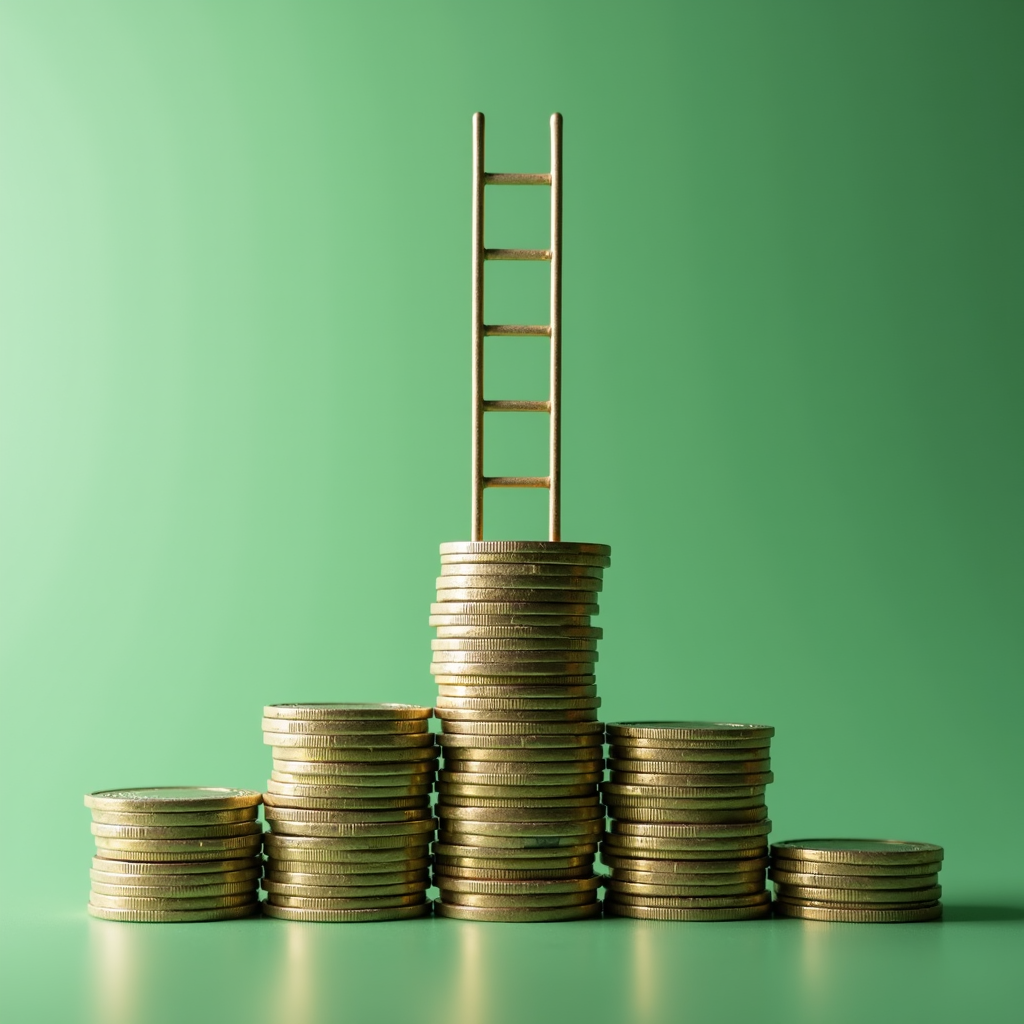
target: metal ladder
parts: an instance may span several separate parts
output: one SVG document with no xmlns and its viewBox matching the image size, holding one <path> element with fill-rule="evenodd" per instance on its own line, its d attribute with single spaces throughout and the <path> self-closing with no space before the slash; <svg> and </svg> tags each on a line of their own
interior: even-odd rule
<svg viewBox="0 0 1024 1024">
<path fill-rule="evenodd" d="M 562 115 L 555 112 L 550 119 L 551 151 L 551 173 L 489 173 L 485 171 L 484 151 L 485 120 L 483 113 L 473 114 L 472 391 L 472 473 L 473 481 L 471 539 L 475 541 L 483 540 L 483 497 L 485 488 L 547 488 L 549 492 L 549 541 L 560 541 L 560 461 L 562 206 Z M 551 248 L 544 250 L 508 249 L 485 249 L 484 244 L 484 198 L 486 185 L 543 185 L 551 188 Z M 522 260 L 550 262 L 550 323 L 546 325 L 489 325 L 484 323 L 484 263 L 489 260 Z M 550 338 L 550 388 L 548 401 L 484 400 L 484 339 L 488 336 L 537 336 Z M 490 412 L 541 412 L 549 414 L 549 475 L 545 477 L 484 477 L 484 414 Z"/>
</svg>

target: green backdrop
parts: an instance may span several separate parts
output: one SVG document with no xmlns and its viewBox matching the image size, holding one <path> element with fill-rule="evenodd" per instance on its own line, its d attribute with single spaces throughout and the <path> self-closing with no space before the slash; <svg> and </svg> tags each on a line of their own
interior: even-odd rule
<svg viewBox="0 0 1024 1024">
<path fill-rule="evenodd" d="M 445 1020 L 917 1020 L 1012 1019 L 1022 1001 L 1022 561 L 1022 4 L 1014 2 L 719 2 L 321 3 L 4 1 L 0 6 L 0 414 L 2 418 L 3 964 L 2 1004 L 7 1021 Z M 427 620 L 440 542 L 469 536 L 469 114 L 488 114 L 488 170 L 547 170 L 547 115 L 565 113 L 564 537 L 611 544 L 599 681 L 606 718 L 726 718 L 774 723 L 773 837 L 857 834 L 943 843 L 947 920 L 939 926 L 663 925 L 618 921 L 536 928 L 436 921 L 351 928 L 257 922 L 186 927 L 116 926 L 85 918 L 91 840 L 83 792 L 117 785 L 197 783 L 262 787 L 271 762 L 258 727 L 264 702 L 315 700 L 433 701 Z M 547 190 L 518 189 L 489 195 L 488 246 L 545 246 Z M 546 357 L 542 340 L 489 340 L 488 397 L 542 397 Z M 545 322 L 544 267 L 510 264 L 488 267 L 488 320 Z M 487 473 L 545 473 L 541 417 L 502 417 L 489 438 Z M 542 537 L 543 493 L 488 494 L 489 538 Z"/>
</svg>

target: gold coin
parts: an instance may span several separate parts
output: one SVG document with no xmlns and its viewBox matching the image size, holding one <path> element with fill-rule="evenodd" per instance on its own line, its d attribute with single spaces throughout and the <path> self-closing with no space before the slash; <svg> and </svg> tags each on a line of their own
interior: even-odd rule
<svg viewBox="0 0 1024 1024">
<path fill-rule="evenodd" d="M 383 737 L 414 735 L 421 736 L 428 733 L 430 723 L 425 719 L 397 721 L 389 721 L 376 719 L 364 721 L 338 720 L 298 720 L 263 718 L 261 724 L 264 734 L 315 737 L 349 737 L 353 743 L 374 744 L 380 742 Z"/>
<path fill-rule="evenodd" d="M 152 840 L 102 840 L 98 841 L 94 863 L 100 860 L 119 865 L 136 862 L 142 867 L 163 863 L 180 871 L 185 871 L 191 863 L 198 868 L 204 868 L 211 863 L 217 863 L 226 857 L 252 859 L 261 853 L 262 842 L 255 842 L 246 847 L 225 849 L 221 848 L 208 849 L 210 841 L 198 841 L 201 845 L 197 847 L 192 845 L 192 841 L 164 843 Z M 172 846 L 171 850 L 155 850 L 151 848 L 154 844 Z M 124 846 L 132 843 L 143 843 L 142 849 Z M 115 845 L 108 848 L 98 844 L 108 842 Z"/>
<path fill-rule="evenodd" d="M 605 567 L 610 566 L 610 557 L 606 555 L 589 554 L 574 552 L 524 552 L 498 552 L 446 553 L 441 555 L 441 564 L 493 564 L 541 561 L 545 564 L 556 564 L 589 565 Z"/>
<path fill-rule="evenodd" d="M 717 887 L 758 883 L 758 889 L 763 890 L 765 886 L 765 870 L 708 872 L 697 873 L 638 871 L 612 868 L 612 879 L 617 883 L 637 883 L 655 887 L 694 886 L 709 890 L 706 894 L 712 895 Z M 680 895 L 702 895 L 694 891 L 690 893 L 680 892 Z M 662 894 L 671 895 L 667 892 Z"/>
<path fill-rule="evenodd" d="M 772 868 L 768 876 L 773 881 L 783 885 L 826 890 L 870 889 L 880 891 L 929 888 L 938 885 L 938 873 L 897 876 L 824 875 L 803 873 L 793 873 Z"/>
<path fill-rule="evenodd" d="M 673 770 L 665 774 L 680 774 L 674 767 L 681 763 L 724 763 L 768 760 L 770 755 L 770 747 L 736 747 L 723 750 L 700 748 L 656 748 L 671 756 L 666 759 L 669 764 L 673 765 Z M 615 751 L 625 752 L 617 757 L 630 765 L 641 762 L 640 768 L 628 767 L 620 770 L 650 772 L 649 764 L 651 748 L 633 748 L 616 741 Z M 722 767 L 708 770 L 715 771 L 735 771 L 743 769 Z M 636 756 L 631 755 L 633 750 L 641 750 L 640 754 Z"/>
<path fill-rule="evenodd" d="M 531 698 L 456 698 L 439 695 L 437 699 L 438 710 L 443 712 L 456 711 L 484 712 L 489 714 L 528 713 L 556 714 L 568 711 L 584 711 L 596 715 L 594 711 L 601 706 L 601 699 L 596 697 L 582 698 L 547 697 Z"/>
<path fill-rule="evenodd" d="M 369 835 L 379 836 L 400 834 L 404 835 L 421 833 L 425 831 L 432 832 L 435 826 L 433 817 L 417 821 L 335 822 L 318 822 L 283 820 L 275 820 L 272 824 L 273 832 L 282 835 L 316 838 L 342 838 Z M 414 829 L 413 826 L 427 826 Z"/>
<path fill-rule="evenodd" d="M 219 875 L 254 870 L 258 873 L 261 867 L 261 861 L 256 857 L 216 860 L 190 861 L 178 865 L 166 862 L 147 863 L 127 860 L 123 861 L 97 856 L 92 859 L 92 869 L 102 873 L 114 873 L 135 877 L 149 875 L 172 876 L 179 875 L 191 877 L 208 875 L 215 877 Z"/>
<path fill-rule="evenodd" d="M 668 861 L 701 861 L 718 859 L 724 861 L 760 858 L 767 855 L 767 847 L 763 840 L 758 844 L 756 837 L 743 846 L 742 840 L 714 840 L 702 839 L 688 840 L 606 835 L 602 844 L 602 858 L 608 863 L 608 858 L 639 858 Z"/>
<path fill-rule="evenodd" d="M 516 709 L 479 710 L 449 709 L 438 707 L 438 717 L 443 723 L 442 728 L 445 732 L 456 731 L 466 731 L 466 726 L 471 727 L 468 731 L 487 731 L 501 727 L 514 726 L 517 731 L 526 731 L 530 726 L 537 725 L 539 731 L 563 731 L 557 727 L 565 724 L 584 723 L 593 726 L 597 721 L 597 711 L 593 709 L 520 710 Z M 591 727 L 580 731 L 604 733 L 602 729 Z"/>
<path fill-rule="evenodd" d="M 312 721 L 322 720 L 341 721 L 347 720 L 356 722 L 377 719 L 395 723 L 399 721 L 429 719 L 431 715 L 431 708 L 412 704 L 340 702 L 334 703 L 279 704 L 265 706 L 264 717 L 274 719 Z"/>
<path fill-rule="evenodd" d="M 932 844 L 893 840 L 836 839 L 808 839 L 779 842 L 772 844 L 773 856 L 794 860 L 807 860 L 856 865 L 891 864 L 915 864 L 943 859 L 943 848 Z"/>
<path fill-rule="evenodd" d="M 469 820 L 480 822 L 577 822 L 597 819 L 604 820 L 604 814 L 596 800 L 592 803 L 581 806 L 557 807 L 516 806 L 496 807 L 487 807 L 476 805 L 466 807 L 437 804 L 435 809 L 439 819 L 451 821 Z"/>
<path fill-rule="evenodd" d="M 531 769 L 537 764 L 557 764 L 562 765 L 591 764 L 601 758 L 602 746 L 553 746 L 537 744 L 528 746 L 515 744 L 501 745 L 493 741 L 525 739 L 522 737 L 473 737 L 474 742 L 481 739 L 487 740 L 489 744 L 470 747 L 463 747 L 456 744 L 446 744 L 446 749 L 452 753 L 445 758 L 445 764 L 486 763 L 496 765 L 509 765 L 521 768 L 523 764 L 528 762 Z M 563 735 L 562 737 L 552 736 L 539 737 L 546 740 L 571 739 Z"/>
<path fill-rule="evenodd" d="M 763 919 L 771 915 L 771 904 L 763 904 L 746 907 L 705 909 L 679 909 L 642 905 L 628 905 L 605 900 L 605 915 L 610 916 L 649 920 L 672 921 L 733 921 Z"/>
<path fill-rule="evenodd" d="M 393 884 L 349 886 L 321 886 L 293 884 L 264 879 L 263 890 L 276 898 L 283 897 L 310 899 L 346 900 L 353 899 L 363 902 L 383 897 L 409 896 L 417 895 L 421 898 L 431 883 L 425 872 L 423 878 L 410 882 Z"/>
<path fill-rule="evenodd" d="M 481 612 L 462 614 L 430 614 L 427 625 L 439 628 L 522 628 L 559 629 L 564 627 L 588 629 L 595 628 L 590 626 L 590 613 L 580 614 L 543 613 L 539 614 L 522 613 L 502 614 L 490 614 L 485 610 Z"/>
<path fill-rule="evenodd" d="M 684 824 L 656 824 L 613 822 L 611 830 L 612 834 L 642 837 L 702 839 L 707 838 L 737 838 L 767 835 L 771 830 L 771 820 L 750 823 L 694 825 Z"/>
<path fill-rule="evenodd" d="M 262 840 L 261 833 L 240 836 L 186 839 L 164 839 L 130 838 L 94 836 L 97 851 L 107 850 L 120 851 L 116 859 L 137 859 L 120 854 L 137 853 L 163 853 L 180 855 L 183 860 L 196 859 L 225 859 L 225 854 L 230 850 L 229 856 L 234 857 L 252 856 L 259 852 Z"/>
<path fill-rule="evenodd" d="M 762 888 L 760 891 L 733 895 L 684 897 L 680 896 L 635 895 L 630 893 L 615 891 L 606 892 L 605 900 L 621 905 L 661 907 L 668 909 L 714 909 L 756 906 L 771 906 L 771 894 Z"/>
<path fill-rule="evenodd" d="M 763 795 L 766 789 L 765 785 L 730 787 L 717 786 L 709 787 L 688 787 L 674 784 L 678 776 L 655 774 L 630 773 L 613 771 L 610 776 L 610 784 L 622 787 L 642 787 L 644 791 L 654 790 L 660 795 L 676 798 L 696 799 L 700 798 L 729 799 Z"/>
<path fill-rule="evenodd" d="M 444 888 L 444 879 L 456 879 L 486 881 L 545 881 L 578 879 L 593 876 L 592 858 L 590 863 L 568 868 L 525 868 L 521 867 L 509 869 L 464 867 L 447 864 L 438 864 L 434 871 L 434 884 Z"/>
<path fill-rule="evenodd" d="M 603 742 L 603 724 L 596 721 L 479 721 L 470 722 L 445 720 L 441 742 L 444 744 L 453 736 L 481 737 L 500 736 L 559 736 L 588 737 L 587 743 L 591 745 Z"/>
<path fill-rule="evenodd" d="M 259 807 L 261 794 L 254 791 L 216 787 L 144 787 L 101 791 L 88 794 L 84 798 L 86 806 L 96 810 L 152 812 L 219 810 L 246 807 Z"/>
<path fill-rule="evenodd" d="M 508 701 L 510 707 L 541 708 L 548 706 L 556 708 L 562 706 L 562 702 L 595 701 L 599 703 L 580 703 L 579 707 L 600 707 L 600 698 L 596 698 L 596 686 L 549 686 L 541 684 L 523 686 L 478 686 L 438 685 L 439 707 L 488 707 L 501 706 Z M 570 707 L 577 705 L 566 703 Z"/>
<path fill-rule="evenodd" d="M 775 856 L 772 860 L 773 869 L 793 873 L 805 873 L 817 876 L 825 876 L 819 884 L 829 885 L 828 877 L 838 875 L 853 875 L 872 878 L 901 877 L 938 873 L 942 866 L 942 860 L 937 860 L 911 864 L 893 864 L 849 865 L 840 863 L 822 862 L 802 860 L 791 860 Z"/>
<path fill-rule="evenodd" d="M 933 902 L 941 898 L 942 886 L 934 885 L 922 888 L 873 890 L 867 889 L 845 889 L 792 885 L 775 882 L 775 888 L 777 895 L 799 902 L 811 902 L 857 904 L 889 904 Z"/>
<path fill-rule="evenodd" d="M 506 848 L 456 845 L 438 841 L 433 848 L 438 863 L 444 862 L 467 867 L 488 868 L 517 868 L 572 867 L 592 863 L 596 848 L 592 843 L 575 846 L 562 845 L 549 848 L 538 846 L 510 850 Z"/>
<path fill-rule="evenodd" d="M 502 554 L 541 553 L 546 555 L 567 554 L 584 554 L 611 557 L 611 546 L 592 543 L 553 541 L 460 541 L 458 542 L 445 542 L 440 545 L 440 555 L 471 554 Z"/>
<path fill-rule="evenodd" d="M 442 560 L 441 572 L 443 577 L 484 577 L 495 582 L 491 585 L 504 585 L 506 578 L 518 578 L 551 577 L 574 582 L 580 579 L 603 579 L 604 566 L 553 562 L 493 562 L 485 563 L 461 561 L 457 562 L 447 562 Z"/>
<path fill-rule="evenodd" d="M 294 921 L 333 923 L 349 923 L 400 920 L 429 916 L 431 909 L 431 902 L 426 901 L 410 906 L 368 910 L 317 910 L 300 908 L 275 906 L 271 904 L 263 904 L 263 914 L 268 917 Z"/>
<path fill-rule="evenodd" d="M 269 882 L 310 887 L 347 887 L 354 888 L 415 883 L 423 882 L 429 876 L 429 859 L 424 858 L 410 863 L 423 864 L 419 868 L 400 871 L 351 873 L 333 872 L 317 872 L 282 870 L 268 868 L 265 877 Z"/>
<path fill-rule="evenodd" d="M 316 763 L 318 773 L 328 774 L 322 765 L 349 762 L 385 762 L 389 763 L 404 762 L 433 761 L 438 755 L 438 748 L 434 745 L 415 748 L 381 748 L 295 747 L 274 745 L 271 752 L 276 761 Z"/>
<path fill-rule="evenodd" d="M 443 795 L 446 801 L 453 797 L 495 799 L 556 799 L 585 797 L 597 800 L 597 786 L 592 782 L 588 784 L 519 786 L 507 785 L 500 783 L 492 785 L 481 785 L 440 782 L 438 786 L 438 793 Z"/>
<path fill-rule="evenodd" d="M 433 650 L 432 655 L 432 664 L 448 672 L 451 666 L 475 665 L 496 666 L 507 669 L 511 672 L 520 672 L 522 664 L 543 664 L 547 671 L 569 674 L 573 671 L 564 667 L 568 664 L 589 664 L 589 671 L 593 672 L 593 664 L 600 660 L 599 652 L 591 650 L 471 651 Z"/>
<path fill-rule="evenodd" d="M 290 896 L 274 893 L 268 895 L 268 903 L 272 906 L 312 910 L 339 910 L 382 909 L 413 906 L 422 903 L 425 897 L 421 890 L 407 895 L 357 898 L 325 898 Z"/>
<path fill-rule="evenodd" d="M 521 809 L 591 808 L 596 813 L 602 807 L 597 793 L 586 796 L 544 798 L 546 797 L 493 797 L 442 795 L 435 806 L 443 808 L 470 808 L 493 809 L 498 808 Z"/>
<path fill-rule="evenodd" d="M 603 783 L 600 790 L 608 797 L 627 804 L 631 801 L 665 801 L 650 806 L 674 806 L 713 809 L 722 809 L 761 806 L 764 802 L 763 794 L 747 795 L 736 797 L 692 797 L 679 794 L 687 791 L 666 787 L 627 786 L 615 783 Z"/>
<path fill-rule="evenodd" d="M 524 675 L 476 676 L 469 674 L 450 676 L 434 672 L 434 679 L 440 693 L 471 695 L 502 694 L 531 696 L 556 695 L 560 693 L 567 693 L 592 696 L 597 693 L 594 674 L 567 676 L 544 674 Z"/>
<path fill-rule="evenodd" d="M 185 811 L 163 812 L 111 811 L 96 809 L 92 811 L 92 822 L 105 824 L 139 826 L 206 826 L 255 822 L 259 807 L 252 806 L 233 809 L 193 812 Z"/>
<path fill-rule="evenodd" d="M 472 748 L 559 748 L 582 747 L 601 750 L 602 733 L 597 723 L 508 723 L 509 731 L 504 733 L 484 731 L 480 727 L 505 723 L 452 723 L 452 730 L 446 729 L 438 738 L 443 748 L 466 746 Z M 556 731 L 553 725 L 560 726 Z"/>
<path fill-rule="evenodd" d="M 268 856 L 285 859 L 346 863 L 369 862 L 381 862 L 406 858 L 417 858 L 427 855 L 427 845 L 433 837 L 428 833 L 384 836 L 320 837 L 283 836 L 267 832 L 265 845 Z M 327 866 L 316 870 L 333 870 Z"/>
<path fill-rule="evenodd" d="M 491 683 L 533 678 L 540 682 L 551 682 L 565 678 L 582 677 L 593 681 L 594 661 L 539 661 L 535 660 L 518 662 L 463 662 L 439 661 L 435 659 L 430 665 L 430 671 L 437 682 L 458 682 L 461 676 L 472 680 L 486 680 Z"/>
<path fill-rule="evenodd" d="M 473 625 L 436 625 L 438 639 L 553 639 L 568 638 L 595 641 L 603 638 L 603 628 L 584 625 L 552 625 L 477 624 Z"/>
<path fill-rule="evenodd" d="M 110 865 L 117 863 L 94 859 L 94 865 L 98 861 L 101 866 L 91 868 L 90 877 L 93 882 L 110 886 L 205 890 L 209 886 L 218 886 L 239 883 L 257 883 L 262 873 L 262 867 L 256 864 L 243 870 L 223 871 L 170 873 L 162 870 L 150 872 L 114 870 Z M 162 869 L 168 866 L 160 863 L 154 867 Z M 131 863 L 129 867 L 138 868 L 139 864 Z"/>
<path fill-rule="evenodd" d="M 481 795 L 490 795 L 495 788 L 506 790 L 500 795 L 517 796 L 532 796 L 583 795 L 592 791 L 601 781 L 601 771 L 574 773 L 549 774 L 477 773 L 446 771 L 439 773 L 438 785 L 459 787 L 446 791 L 470 796 L 477 788 L 481 788 Z M 460 787 L 474 787 L 470 791 Z"/>
<path fill-rule="evenodd" d="M 446 760 L 446 767 L 437 775 L 440 781 L 475 781 L 481 784 L 491 784 L 483 780 L 480 776 L 489 775 L 503 778 L 509 776 L 507 780 L 511 785 L 520 782 L 531 784 L 547 784 L 549 776 L 551 784 L 570 784 L 574 781 L 582 781 L 582 777 L 601 774 L 604 762 L 598 759 L 587 761 L 534 761 L 524 765 L 513 761 L 474 761 L 451 758 Z M 503 780 L 492 784 L 504 784 Z"/>
<path fill-rule="evenodd" d="M 604 818 L 580 820 L 543 820 L 535 821 L 510 819 L 500 820 L 489 818 L 462 819 L 443 816 L 441 822 L 447 832 L 458 835 L 460 843 L 467 843 L 467 835 L 520 836 L 528 837 L 539 836 L 555 836 L 572 837 L 579 843 L 579 837 L 589 835 L 599 838 L 603 832 Z"/>
<path fill-rule="evenodd" d="M 601 910 L 600 902 L 582 905 L 556 908 L 488 908 L 448 904 L 441 901 L 435 901 L 434 911 L 437 916 L 454 918 L 464 920 L 515 923 L 581 920 L 599 917 Z"/>
<path fill-rule="evenodd" d="M 611 878 L 606 883 L 606 888 L 623 902 L 638 902 L 650 905 L 660 905 L 649 901 L 650 897 L 662 898 L 675 900 L 712 899 L 727 901 L 722 905 L 733 905 L 735 897 L 763 893 L 765 889 L 764 876 L 762 872 L 760 877 L 746 881 L 717 884 L 683 883 L 673 884 L 662 884 L 643 882 L 636 882 Z M 635 900 L 624 898 L 633 896 Z"/>
<path fill-rule="evenodd" d="M 275 747 L 341 748 L 360 747 L 369 747 L 378 749 L 403 748 L 419 748 L 430 747 L 434 741 L 432 733 L 423 731 L 415 734 L 385 734 L 381 733 L 327 734 L 271 732 L 264 732 L 264 742 Z"/>
<path fill-rule="evenodd" d="M 400 762 L 309 762 L 275 758 L 273 777 L 279 775 L 288 776 L 277 781 L 293 781 L 292 776 L 315 777 L 301 779 L 301 784 L 329 784 L 371 786 L 378 785 L 388 786 L 409 783 L 420 784 L 430 781 L 437 766 L 436 757 Z"/>
<path fill-rule="evenodd" d="M 101 919 L 128 922 L 147 923 L 196 922 L 235 919 L 251 916 L 259 912 L 260 904 L 254 899 L 253 902 L 239 906 L 215 908 L 206 910 L 150 910 L 103 907 L 90 903 L 87 908 L 89 915 Z"/>
<path fill-rule="evenodd" d="M 104 895 L 93 889 L 90 893 L 90 905 L 97 907 L 110 909 L 154 911 L 177 910 L 181 911 L 219 909 L 249 905 L 256 897 L 256 889 L 253 887 L 247 892 L 230 896 L 215 896 L 160 898 Z"/>
<path fill-rule="evenodd" d="M 545 651 L 566 652 L 570 654 L 581 651 L 597 651 L 597 641 L 592 639 L 568 638 L 439 638 L 431 641 L 431 650 L 443 652 L 479 652 L 505 654 L 511 657 L 521 657 L 524 651 L 527 656 L 532 656 L 534 652 Z"/>
<path fill-rule="evenodd" d="M 429 807 L 429 795 L 385 798 L 365 797 L 349 798 L 298 797 L 281 795 L 268 792 L 265 796 L 266 806 L 277 808 L 291 808 L 315 810 L 348 810 L 353 812 L 363 810 L 405 810 Z"/>
<path fill-rule="evenodd" d="M 278 798 L 345 799 L 373 800 L 371 801 L 418 798 L 428 796 L 433 788 L 429 781 L 413 785 L 391 786 L 304 785 L 277 781 L 272 778 L 268 783 L 268 794 Z"/>
<path fill-rule="evenodd" d="M 531 849 L 536 855 L 552 856 L 552 851 L 576 855 L 582 852 L 596 852 L 601 831 L 588 830 L 585 834 L 559 834 L 555 832 L 528 834 L 471 833 L 462 830 L 459 822 L 453 822 L 454 829 L 438 831 L 436 846 L 465 846 L 485 850 L 502 851 L 502 855 L 506 855 L 507 851 L 516 851 L 513 856 L 528 856 Z"/>
<path fill-rule="evenodd" d="M 524 896 L 575 893 L 594 893 L 601 885 L 603 881 L 601 876 L 591 875 L 581 879 L 525 881 L 504 881 L 461 879 L 452 877 L 444 879 L 443 891 L 454 893 L 466 893 L 488 895 Z"/>
<path fill-rule="evenodd" d="M 93 822 L 89 825 L 93 836 L 108 838 L 141 839 L 174 839 L 179 840 L 192 839 L 244 837 L 261 834 L 262 826 L 257 820 L 243 822 L 215 825 L 190 825 L 172 826 L 156 825 L 150 826 L 108 824 Z"/>
<path fill-rule="evenodd" d="M 176 900 L 189 897 L 217 897 L 246 894 L 251 900 L 259 886 L 258 875 L 245 881 L 195 886 L 128 885 L 103 881 L 94 877 L 91 884 L 92 892 L 103 896 L 166 899 Z"/>
<path fill-rule="evenodd" d="M 682 774 L 674 776 L 676 784 L 673 788 L 686 788 L 695 789 L 720 787 L 731 791 L 751 787 L 762 787 L 774 781 L 773 772 L 767 771 L 759 773 L 728 775 L 724 774 Z M 617 783 L 621 782 L 621 773 L 616 773 L 612 778 Z"/>
<path fill-rule="evenodd" d="M 631 823 L 723 824 L 760 821 L 767 818 L 767 810 L 764 806 L 757 808 L 726 810 L 670 809 L 622 807 L 609 799 L 605 801 L 610 816 L 620 822 Z"/>
<path fill-rule="evenodd" d="M 770 740 L 775 731 L 772 726 L 739 723 L 687 721 L 672 722 L 651 721 L 647 722 L 622 722 L 609 724 L 609 733 L 615 736 L 640 741 L 673 741 L 755 739 Z"/>
<path fill-rule="evenodd" d="M 698 775 L 721 775 L 729 778 L 739 775 L 760 773 L 769 771 L 771 764 L 770 759 L 761 759 L 757 760 L 716 762 L 712 761 L 673 761 L 673 774 L 677 776 Z M 610 757 L 617 761 L 623 760 L 621 747 L 611 746 Z M 628 759 L 633 763 L 648 764 L 642 756 L 646 753 L 660 753 L 653 751 L 640 751 L 640 756 Z"/>
<path fill-rule="evenodd" d="M 274 806 L 265 806 L 265 819 L 272 826 L 280 821 L 343 824 L 368 822 L 375 823 L 416 822 L 430 818 L 429 811 L 422 808 L 372 811 L 357 811 L 310 809 Z"/>
<path fill-rule="evenodd" d="M 942 916 L 942 906 L 939 902 L 931 906 L 922 908 L 889 910 L 853 909 L 839 909 L 802 906 L 795 904 L 776 902 L 774 912 L 783 916 L 822 921 L 849 923 L 906 923 L 936 920 Z"/>
<path fill-rule="evenodd" d="M 497 895 L 469 893 L 440 888 L 440 899 L 447 905 L 465 906 L 483 908 L 557 908 L 592 904 L 596 898 L 596 892 L 568 893 L 537 895 Z"/>
<path fill-rule="evenodd" d="M 489 587 L 475 586 L 472 577 L 438 577 L 436 582 L 438 605 L 459 605 L 484 603 L 507 608 L 511 605 L 530 605 L 535 612 L 540 604 L 560 605 L 568 611 L 569 606 L 575 611 L 581 607 L 592 614 L 591 607 L 596 605 L 599 590 L 581 586 L 582 581 L 575 581 L 572 589 L 555 589 L 555 584 L 563 588 L 567 581 L 549 577 L 545 578 L 536 577 L 518 586 L 509 579 L 502 581 L 504 585 L 500 587 Z"/>
<path fill-rule="evenodd" d="M 635 857 L 618 856 L 606 852 L 602 854 L 602 862 L 618 876 L 619 872 L 671 876 L 677 875 L 685 879 L 703 877 L 710 875 L 746 875 L 756 870 L 763 873 L 769 862 L 766 857 L 752 857 L 744 859 L 730 859 L 707 860 L 664 860 Z"/>
<path fill-rule="evenodd" d="M 447 619 L 455 617 L 485 618 L 489 621 L 506 620 L 523 621 L 524 617 L 531 620 L 549 616 L 557 616 L 559 622 L 569 619 L 576 621 L 583 620 L 582 624 L 587 625 L 591 617 L 599 613 L 599 606 L 594 600 L 595 595 L 588 593 L 578 602 L 553 601 L 549 595 L 539 600 L 527 600 L 518 592 L 513 601 L 505 597 L 489 598 L 455 598 L 452 592 L 445 592 L 443 599 L 431 604 L 429 624 L 436 625 L 438 616 Z"/>
</svg>

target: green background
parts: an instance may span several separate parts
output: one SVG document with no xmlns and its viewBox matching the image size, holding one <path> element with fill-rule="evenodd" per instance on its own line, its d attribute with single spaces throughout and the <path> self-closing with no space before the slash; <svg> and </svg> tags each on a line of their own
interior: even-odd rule
<svg viewBox="0 0 1024 1024">
<path fill-rule="evenodd" d="M 6 1021 L 421 1021 L 1013 1020 L 1020 1011 L 1022 935 L 1022 415 L 1022 4 L 1016 2 L 318 3 L 5 1 L 0 6 L 0 414 L 2 418 L 3 968 L 0 1003 Z M 931 926 L 669 925 L 617 921 L 529 928 L 433 921 L 353 927 L 254 922 L 197 926 L 116 926 L 85 917 L 91 840 L 82 793 L 110 786 L 189 783 L 262 787 L 271 763 L 258 728 L 264 702 L 318 700 L 432 701 L 427 618 L 440 542 L 469 535 L 469 225 L 470 113 L 488 114 L 488 170 L 547 170 L 548 114 L 565 113 L 564 537 L 611 544 L 599 680 L 606 718 L 726 718 L 774 723 L 773 837 L 853 834 L 943 843 L 947 921 Z M 545 246 L 547 190 L 489 190 L 488 246 Z M 543 266 L 489 267 L 487 320 L 546 322 Z M 543 397 L 543 341 L 489 341 L 488 397 Z M 500 417 L 489 437 L 487 473 L 545 473 L 542 417 Z M 541 537 L 545 526 L 542 492 L 488 494 L 487 537 Z"/>
</svg>

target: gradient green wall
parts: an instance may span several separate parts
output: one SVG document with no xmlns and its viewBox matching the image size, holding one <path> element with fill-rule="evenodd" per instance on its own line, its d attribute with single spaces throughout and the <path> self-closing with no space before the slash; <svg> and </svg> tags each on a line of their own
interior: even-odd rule
<svg viewBox="0 0 1024 1024">
<path fill-rule="evenodd" d="M 121 784 L 210 783 L 260 787 L 270 767 L 258 724 L 264 702 L 349 699 L 432 702 L 427 619 L 440 542 L 469 534 L 469 115 L 487 112 L 489 170 L 546 170 L 548 114 L 565 114 L 565 538 L 612 543 L 599 680 L 607 719 L 721 717 L 774 723 L 776 783 L 769 794 L 776 839 L 811 833 L 894 835 L 946 844 L 946 893 L 1021 891 L 1022 540 L 1022 4 L 993 2 L 393 3 L 28 3 L 0 4 L 0 260 L 4 786 L 5 858 L 25 880 L 5 899 L 81 911 L 91 844 L 82 792 Z M 490 397 L 540 397 L 545 387 L 542 342 L 492 339 Z M 544 246 L 547 191 L 495 193 L 487 244 Z M 488 319 L 544 320 L 543 267 L 490 267 Z M 487 472 L 545 472 L 540 419 L 509 417 L 495 428 Z M 489 537 L 542 536 L 542 494 L 488 495 Z"/>
</svg>

